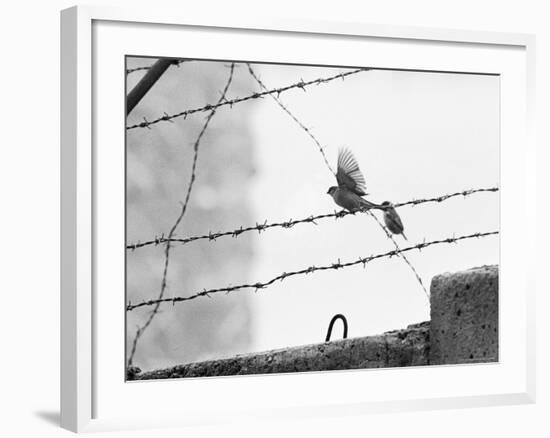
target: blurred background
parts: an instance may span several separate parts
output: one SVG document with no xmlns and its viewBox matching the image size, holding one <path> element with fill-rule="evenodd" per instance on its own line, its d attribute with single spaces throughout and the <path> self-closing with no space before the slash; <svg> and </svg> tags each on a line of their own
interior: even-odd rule
<svg viewBox="0 0 550 438">
<path fill-rule="evenodd" d="M 499 78 L 494 76 L 378 70 L 363 72 L 330 82 L 281 93 L 280 100 L 319 139 L 334 169 L 339 146 L 352 149 L 365 176 L 370 199 L 378 203 L 388 199 L 395 203 L 499 184 Z M 144 370 L 231 355 L 324 341 L 328 323 L 334 314 L 343 313 L 349 322 L 349 337 L 377 334 L 429 319 L 429 304 L 411 269 L 397 257 L 359 266 L 293 277 L 256 292 L 245 290 L 160 307 L 160 311 L 139 342 L 133 363 Z M 187 212 L 177 231 L 177 238 L 235 229 L 265 222 L 280 222 L 339 210 L 326 191 L 335 181 L 313 140 L 269 96 L 219 108 L 200 143 L 197 177 Z M 299 224 L 291 229 L 278 228 L 210 241 L 206 240 L 172 245 L 166 297 L 191 295 L 203 289 L 268 280 L 284 272 L 347 261 L 395 249 L 371 216 L 359 214 L 312 224 Z M 127 194 L 126 243 L 133 243 L 168 234 L 179 213 L 188 185 L 195 141 L 208 113 L 200 112 L 187 117 L 127 131 Z M 128 125 L 216 102 L 229 76 L 230 62 L 190 61 L 169 68 L 128 117 Z M 499 193 L 483 193 L 439 203 L 399 208 L 409 243 L 396 236 L 402 247 L 419 242 L 499 229 Z M 432 275 L 499 262 L 498 237 L 488 237 L 406 253 L 428 288 Z M 164 245 L 127 250 L 126 298 L 133 303 L 159 296 L 164 262 Z M 275 88 L 350 71 L 345 68 L 251 64 L 267 88 Z M 262 91 L 245 64 L 236 64 L 227 100 Z M 138 326 L 144 323 L 152 308 L 143 307 L 127 313 L 127 343 L 130 348 Z M 151 65 L 156 59 L 127 57 L 127 69 Z M 147 70 L 138 70 L 127 74 L 127 91 L 131 90 Z"/>
</svg>

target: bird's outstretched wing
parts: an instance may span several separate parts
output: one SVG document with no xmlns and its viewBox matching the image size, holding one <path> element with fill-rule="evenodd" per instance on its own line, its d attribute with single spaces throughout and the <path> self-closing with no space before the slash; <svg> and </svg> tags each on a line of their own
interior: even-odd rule
<svg viewBox="0 0 550 438">
<path fill-rule="evenodd" d="M 338 154 L 336 178 L 339 186 L 344 186 L 351 191 L 361 196 L 366 195 L 366 185 L 364 177 L 355 158 L 349 149 L 345 148 L 341 148 Z"/>
</svg>

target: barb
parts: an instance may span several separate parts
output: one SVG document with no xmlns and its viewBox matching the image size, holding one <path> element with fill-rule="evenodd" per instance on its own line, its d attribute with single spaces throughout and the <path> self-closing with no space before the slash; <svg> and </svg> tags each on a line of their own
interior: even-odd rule
<svg viewBox="0 0 550 438">
<path fill-rule="evenodd" d="M 142 66 L 134 68 L 127 69 L 126 72 L 127 75 L 131 74 L 135 72 L 148 70 L 150 69 L 152 65 L 147 65 L 149 66 Z M 184 58 L 173 63 L 173 65 L 178 66 L 183 63 L 192 61 Z"/>
<path fill-rule="evenodd" d="M 198 158 L 199 146 L 202 138 L 209 124 L 216 112 L 215 108 L 210 112 L 193 146 L 194 153 L 190 179 L 187 190 L 185 200 L 182 204 L 181 211 L 174 224 L 170 230 L 166 244 L 165 251 L 164 265 L 160 291 L 158 296 L 157 303 L 151 312 L 147 320 L 142 326 L 137 328 L 127 366 L 129 369 L 132 365 L 138 342 L 144 332 L 149 326 L 156 315 L 158 311 L 166 290 L 168 269 L 169 265 L 169 258 L 171 246 L 171 240 L 185 214 L 196 177 L 196 169 Z M 218 102 L 225 100 L 225 96 L 233 79 L 234 64 L 231 64 L 229 76 L 224 89 Z"/>
<path fill-rule="evenodd" d="M 343 79 L 348 76 L 356 74 L 368 70 L 364 68 L 362 68 L 324 78 L 319 78 L 306 82 L 302 81 L 283 87 L 273 89 L 230 100 L 219 101 L 215 105 L 209 104 L 202 107 L 182 111 L 171 115 L 166 114 L 151 121 L 144 120 L 143 122 L 125 127 L 128 130 L 139 128 L 147 128 L 155 124 L 165 121 L 170 121 L 175 118 L 186 117 L 192 114 L 200 112 L 206 112 L 224 106 L 229 106 L 231 107 L 235 104 L 255 99 L 274 94 L 278 96 L 282 93 L 290 90 L 299 88 L 305 91 L 306 88 L 313 85 L 325 84 L 337 79 Z"/>
<path fill-rule="evenodd" d="M 314 141 L 318 148 L 328 169 L 335 175 L 335 173 L 330 164 L 327 158 L 323 147 L 317 139 L 312 133 L 309 128 L 304 125 L 282 102 L 277 96 L 271 94 L 270 97 L 292 118 L 298 125 L 301 129 L 305 131 L 308 136 Z M 255 72 L 249 63 L 247 63 L 248 70 L 250 74 L 263 90 L 266 91 L 269 89 L 267 87 L 256 74 Z"/>
<path fill-rule="evenodd" d="M 265 282 L 261 282 L 204 290 L 188 296 L 177 296 L 170 298 L 162 298 L 145 301 L 135 304 L 129 303 L 126 308 L 127 311 L 132 311 L 138 308 L 149 306 L 155 306 L 164 303 L 170 303 L 174 304 L 180 302 L 188 301 L 202 297 L 224 292 L 229 293 L 237 290 L 252 289 L 256 291 L 267 287 L 278 281 L 282 281 L 290 277 L 310 274 L 319 271 L 332 270 L 336 270 L 353 266 L 360 265 L 366 266 L 366 264 L 378 259 L 395 257 L 400 253 L 423 249 L 431 246 L 454 243 L 464 240 L 484 237 L 499 234 L 499 231 L 490 231 L 492 232 L 477 233 L 427 242 L 424 242 L 398 250 L 394 250 L 379 254 L 344 263 L 339 260 L 335 263 L 323 266 L 311 266 L 297 271 L 285 272 Z"/>
<path fill-rule="evenodd" d="M 214 232 L 210 231 L 206 234 L 184 238 L 171 238 L 170 241 L 185 244 L 199 240 L 205 240 L 214 241 L 221 237 L 237 237 L 245 233 L 254 231 L 261 232 L 271 228 L 280 228 L 289 229 L 298 224 L 309 223 L 316 225 L 319 220 L 333 218 L 338 219 L 355 213 L 342 210 L 341 211 L 313 216 L 295 220 L 290 219 L 286 221 L 270 223 L 265 222 L 261 223 L 257 223 L 253 226 L 243 227 L 229 231 Z M 432 198 L 414 200 L 395 204 L 395 208 L 411 205 L 417 205 L 425 203 L 442 202 L 455 197 L 462 196 L 466 197 L 476 193 L 489 192 L 497 192 L 500 188 L 495 187 L 489 188 L 472 189 Z M 127 244 L 126 250 L 135 250 L 146 246 L 157 245 L 168 242 L 168 238 L 163 235 L 150 240 Z"/>
<path fill-rule="evenodd" d="M 420 276 L 415 268 L 405 255 L 403 254 L 399 245 L 393 236 L 388 230 L 382 222 L 370 211 L 368 212 L 374 219 L 385 233 L 388 238 L 392 241 L 399 255 L 406 263 L 415 275 L 417 280 L 421 286 L 429 302 L 430 295 L 425 286 Z"/>
</svg>

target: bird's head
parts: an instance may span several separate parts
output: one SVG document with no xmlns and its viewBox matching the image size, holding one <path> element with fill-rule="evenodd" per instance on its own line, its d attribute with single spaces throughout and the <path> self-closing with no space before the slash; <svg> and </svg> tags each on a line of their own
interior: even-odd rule
<svg viewBox="0 0 550 438">
<path fill-rule="evenodd" d="M 327 194 L 331 195 L 332 197 L 337 189 L 337 187 L 335 186 L 333 186 L 328 189 Z"/>
<path fill-rule="evenodd" d="M 380 204 L 383 209 L 386 209 L 393 208 L 393 203 L 392 203 L 389 201 L 385 201 Z"/>
</svg>

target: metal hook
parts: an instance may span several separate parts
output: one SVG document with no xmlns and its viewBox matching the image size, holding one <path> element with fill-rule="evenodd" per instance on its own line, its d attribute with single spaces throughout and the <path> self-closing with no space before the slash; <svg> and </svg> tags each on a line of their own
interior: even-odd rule
<svg viewBox="0 0 550 438">
<path fill-rule="evenodd" d="M 347 339 L 348 329 L 348 324 L 346 319 L 344 315 L 340 314 L 336 314 L 331 320 L 328 329 L 326 337 L 325 342 L 329 342 L 331 337 L 333 326 L 336 320 L 341 319 L 343 323 L 343 339 Z"/>
</svg>

